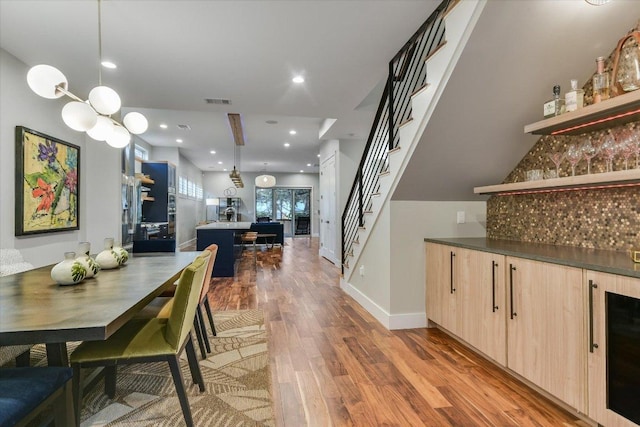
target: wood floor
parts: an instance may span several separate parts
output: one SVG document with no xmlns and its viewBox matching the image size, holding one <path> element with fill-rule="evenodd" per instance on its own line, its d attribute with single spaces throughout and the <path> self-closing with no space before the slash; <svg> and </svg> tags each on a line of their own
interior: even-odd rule
<svg viewBox="0 0 640 427">
<path fill-rule="evenodd" d="M 276 419 L 278 426 L 547 426 L 585 426 L 578 419 L 504 373 L 445 334 L 435 329 L 388 331 L 339 288 L 339 269 L 318 254 L 318 240 L 314 238 L 287 239 L 283 252 L 261 250 L 256 269 L 249 251 L 240 264 L 237 276 L 232 279 L 213 279 L 209 296 L 213 310 L 263 308 L 268 329 Z"/>
</svg>

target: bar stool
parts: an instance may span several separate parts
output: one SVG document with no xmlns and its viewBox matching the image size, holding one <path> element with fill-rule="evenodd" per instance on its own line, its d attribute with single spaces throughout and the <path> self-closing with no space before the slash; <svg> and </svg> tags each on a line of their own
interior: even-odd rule
<svg viewBox="0 0 640 427">
<path fill-rule="evenodd" d="M 257 267 L 257 255 L 256 242 L 258 234 L 258 232 L 253 231 L 249 231 L 242 234 L 241 239 L 242 245 L 242 249 L 244 250 L 246 245 L 250 243 L 253 247 L 254 257 L 254 267 L 258 268 Z"/>
</svg>

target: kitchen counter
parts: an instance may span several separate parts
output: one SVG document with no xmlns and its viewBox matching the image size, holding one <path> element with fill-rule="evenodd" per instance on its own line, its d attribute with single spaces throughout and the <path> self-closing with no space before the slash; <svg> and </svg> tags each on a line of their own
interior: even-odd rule
<svg viewBox="0 0 640 427">
<path fill-rule="evenodd" d="M 614 251 L 566 246 L 531 243 L 515 241 L 481 238 L 425 238 L 424 242 L 429 242 L 493 253 L 574 267 L 631 277 L 640 278 L 640 264 L 634 263 L 628 252 Z"/>
<path fill-rule="evenodd" d="M 213 222 L 208 224 L 197 226 L 195 230 L 218 229 L 237 229 L 246 230 L 250 229 L 251 222 Z"/>
</svg>

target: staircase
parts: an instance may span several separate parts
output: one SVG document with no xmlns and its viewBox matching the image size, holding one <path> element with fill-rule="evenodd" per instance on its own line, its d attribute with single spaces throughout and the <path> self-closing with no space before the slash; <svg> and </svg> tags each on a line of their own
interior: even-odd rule
<svg viewBox="0 0 640 427">
<path fill-rule="evenodd" d="M 379 106 L 342 218 L 342 283 L 348 283 L 355 271 L 358 261 L 377 222 L 382 209 L 389 200 L 410 158 L 424 131 L 487 0 L 444 0 L 439 6 L 391 61 L 385 92 Z"/>
</svg>

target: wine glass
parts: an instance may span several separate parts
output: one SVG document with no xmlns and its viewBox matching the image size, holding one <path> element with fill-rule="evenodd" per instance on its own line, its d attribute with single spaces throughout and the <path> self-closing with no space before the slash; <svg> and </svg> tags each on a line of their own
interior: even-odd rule
<svg viewBox="0 0 640 427">
<path fill-rule="evenodd" d="M 613 171 L 613 161 L 618 151 L 618 147 L 613 137 L 610 132 L 605 134 L 601 147 L 601 152 L 603 156 L 607 161 L 607 172 Z"/>
<path fill-rule="evenodd" d="M 592 143 L 591 139 L 586 139 L 581 146 L 582 154 L 584 158 L 587 162 L 587 174 L 591 174 L 591 160 L 597 155 L 599 151 L 598 146 Z"/>
<path fill-rule="evenodd" d="M 571 166 L 572 170 L 572 176 L 575 176 L 575 170 L 577 165 L 583 157 L 583 153 L 581 149 L 576 144 L 571 144 L 568 148 L 566 153 L 566 157 Z"/>
<path fill-rule="evenodd" d="M 548 154 L 549 159 L 553 162 L 556 168 L 556 177 L 560 177 L 560 164 L 564 161 L 565 157 L 565 153 L 563 152 L 553 152 Z"/>
<path fill-rule="evenodd" d="M 635 148 L 636 165 L 635 168 L 640 168 L 640 130 L 637 129 L 631 133 L 631 140 L 632 144 Z"/>
</svg>

